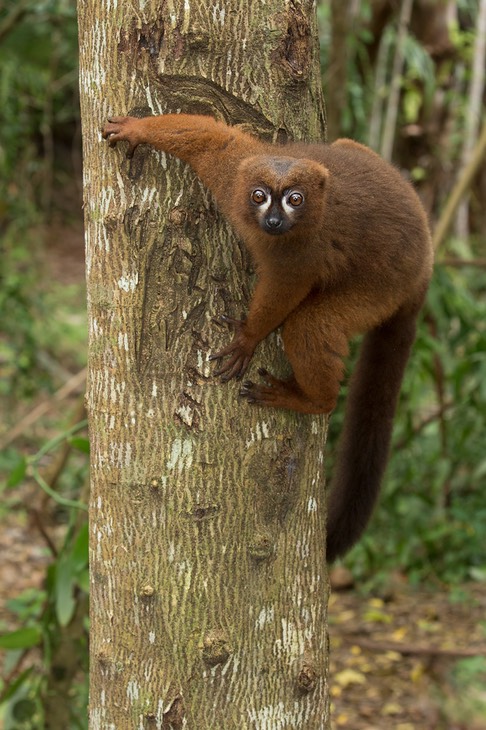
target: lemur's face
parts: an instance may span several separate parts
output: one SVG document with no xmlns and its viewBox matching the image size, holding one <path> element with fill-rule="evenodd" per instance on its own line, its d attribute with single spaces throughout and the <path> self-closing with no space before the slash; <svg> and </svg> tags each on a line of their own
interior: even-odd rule
<svg viewBox="0 0 486 730">
<path fill-rule="evenodd" d="M 262 230 L 272 235 L 278 235 L 288 232 L 298 221 L 305 209 L 305 195 L 297 186 L 283 189 L 276 189 L 262 183 L 250 191 L 249 199 L 256 219 Z"/>
<path fill-rule="evenodd" d="M 270 235 L 277 236 L 287 233 L 305 219 L 314 206 L 313 201 L 321 207 L 327 172 L 323 167 L 310 160 L 284 157 L 275 157 L 257 156 L 243 161 L 239 172 L 242 183 L 241 188 L 245 197 L 246 218 L 255 221 L 262 231 Z"/>
</svg>

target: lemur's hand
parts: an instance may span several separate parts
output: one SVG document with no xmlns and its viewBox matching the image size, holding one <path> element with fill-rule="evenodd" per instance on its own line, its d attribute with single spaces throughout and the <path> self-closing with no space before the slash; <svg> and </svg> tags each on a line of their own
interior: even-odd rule
<svg viewBox="0 0 486 730">
<path fill-rule="evenodd" d="M 140 120 L 136 117 L 113 117 L 108 119 L 102 130 L 102 137 L 108 141 L 110 147 L 115 147 L 118 141 L 128 141 L 127 157 L 132 158 L 135 150 L 142 141 L 138 132 L 138 125 Z"/>
<path fill-rule="evenodd" d="M 216 353 L 210 356 L 209 360 L 217 360 L 229 356 L 228 360 L 222 363 L 218 370 L 215 371 L 214 376 L 221 376 L 224 382 L 228 381 L 233 378 L 241 379 L 247 369 L 252 357 L 257 342 L 250 338 L 245 330 L 245 321 L 231 318 L 223 314 L 218 320 L 231 325 L 235 328 L 235 333 L 231 343 Z"/>
</svg>

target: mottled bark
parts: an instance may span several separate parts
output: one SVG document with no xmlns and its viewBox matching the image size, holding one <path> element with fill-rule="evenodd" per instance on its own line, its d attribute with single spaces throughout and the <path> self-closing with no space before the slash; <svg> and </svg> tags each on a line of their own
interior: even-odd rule
<svg viewBox="0 0 486 730">
<path fill-rule="evenodd" d="M 90 728 L 150 728 L 202 730 L 328 728 L 325 534 L 325 504 L 323 478 L 324 419 L 265 411 L 238 401 L 238 383 L 222 384 L 212 377 L 208 356 L 231 338 L 212 318 L 224 312 L 237 316 L 246 309 L 253 285 L 248 255 L 218 214 L 210 196 L 186 165 L 142 147 L 128 162 L 121 145 L 114 151 L 101 141 L 100 126 L 110 114 L 179 112 L 210 113 L 232 124 L 241 124 L 268 139 L 321 138 L 323 127 L 314 3 L 310 0 L 230 1 L 183 0 L 118 2 L 85 0 L 79 3 L 80 57 L 90 349 L 87 401 L 92 449 L 91 542 L 92 607 Z M 275 334 L 256 352 L 253 364 L 286 369 Z"/>
</svg>

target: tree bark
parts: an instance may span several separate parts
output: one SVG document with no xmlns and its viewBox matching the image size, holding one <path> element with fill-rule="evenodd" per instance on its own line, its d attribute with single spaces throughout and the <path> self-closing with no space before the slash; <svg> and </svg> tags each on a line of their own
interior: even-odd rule
<svg viewBox="0 0 486 730">
<path fill-rule="evenodd" d="M 91 621 L 90 728 L 155 728 L 181 730 L 321 728 L 329 727 L 326 614 L 328 586 L 325 558 L 325 499 L 322 473 L 326 420 L 252 408 L 238 400 L 238 383 L 222 384 L 212 377 L 208 357 L 232 336 L 212 320 L 223 312 L 237 317 L 246 309 L 253 283 L 247 253 L 218 214 L 209 194 L 184 164 L 150 150 L 138 149 L 132 161 L 126 160 L 121 145 L 114 151 L 101 141 L 100 126 L 109 115 L 177 112 L 210 114 L 272 140 L 323 138 L 323 128 L 315 8 L 313 0 L 250 0 L 243 9 L 239 0 L 182 0 L 117 3 L 84 0 L 78 4 L 89 327 L 89 371 L 87 397 L 92 455 L 92 489 L 90 509 Z M 253 367 L 272 363 L 272 369 L 286 370 L 276 334 L 255 354 Z"/>
</svg>

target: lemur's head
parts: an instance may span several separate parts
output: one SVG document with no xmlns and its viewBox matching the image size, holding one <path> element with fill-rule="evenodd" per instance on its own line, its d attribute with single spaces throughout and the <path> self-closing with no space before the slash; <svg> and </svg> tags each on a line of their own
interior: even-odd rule
<svg viewBox="0 0 486 730">
<path fill-rule="evenodd" d="M 324 196 L 329 174 L 324 166 L 312 160 L 288 157 L 254 156 L 244 160 L 238 168 L 236 182 L 239 204 L 243 204 L 243 215 L 247 224 L 253 221 L 267 234 L 275 236 L 286 234 L 303 221 L 307 227 L 313 220 L 320 219 L 324 203 Z"/>
</svg>

